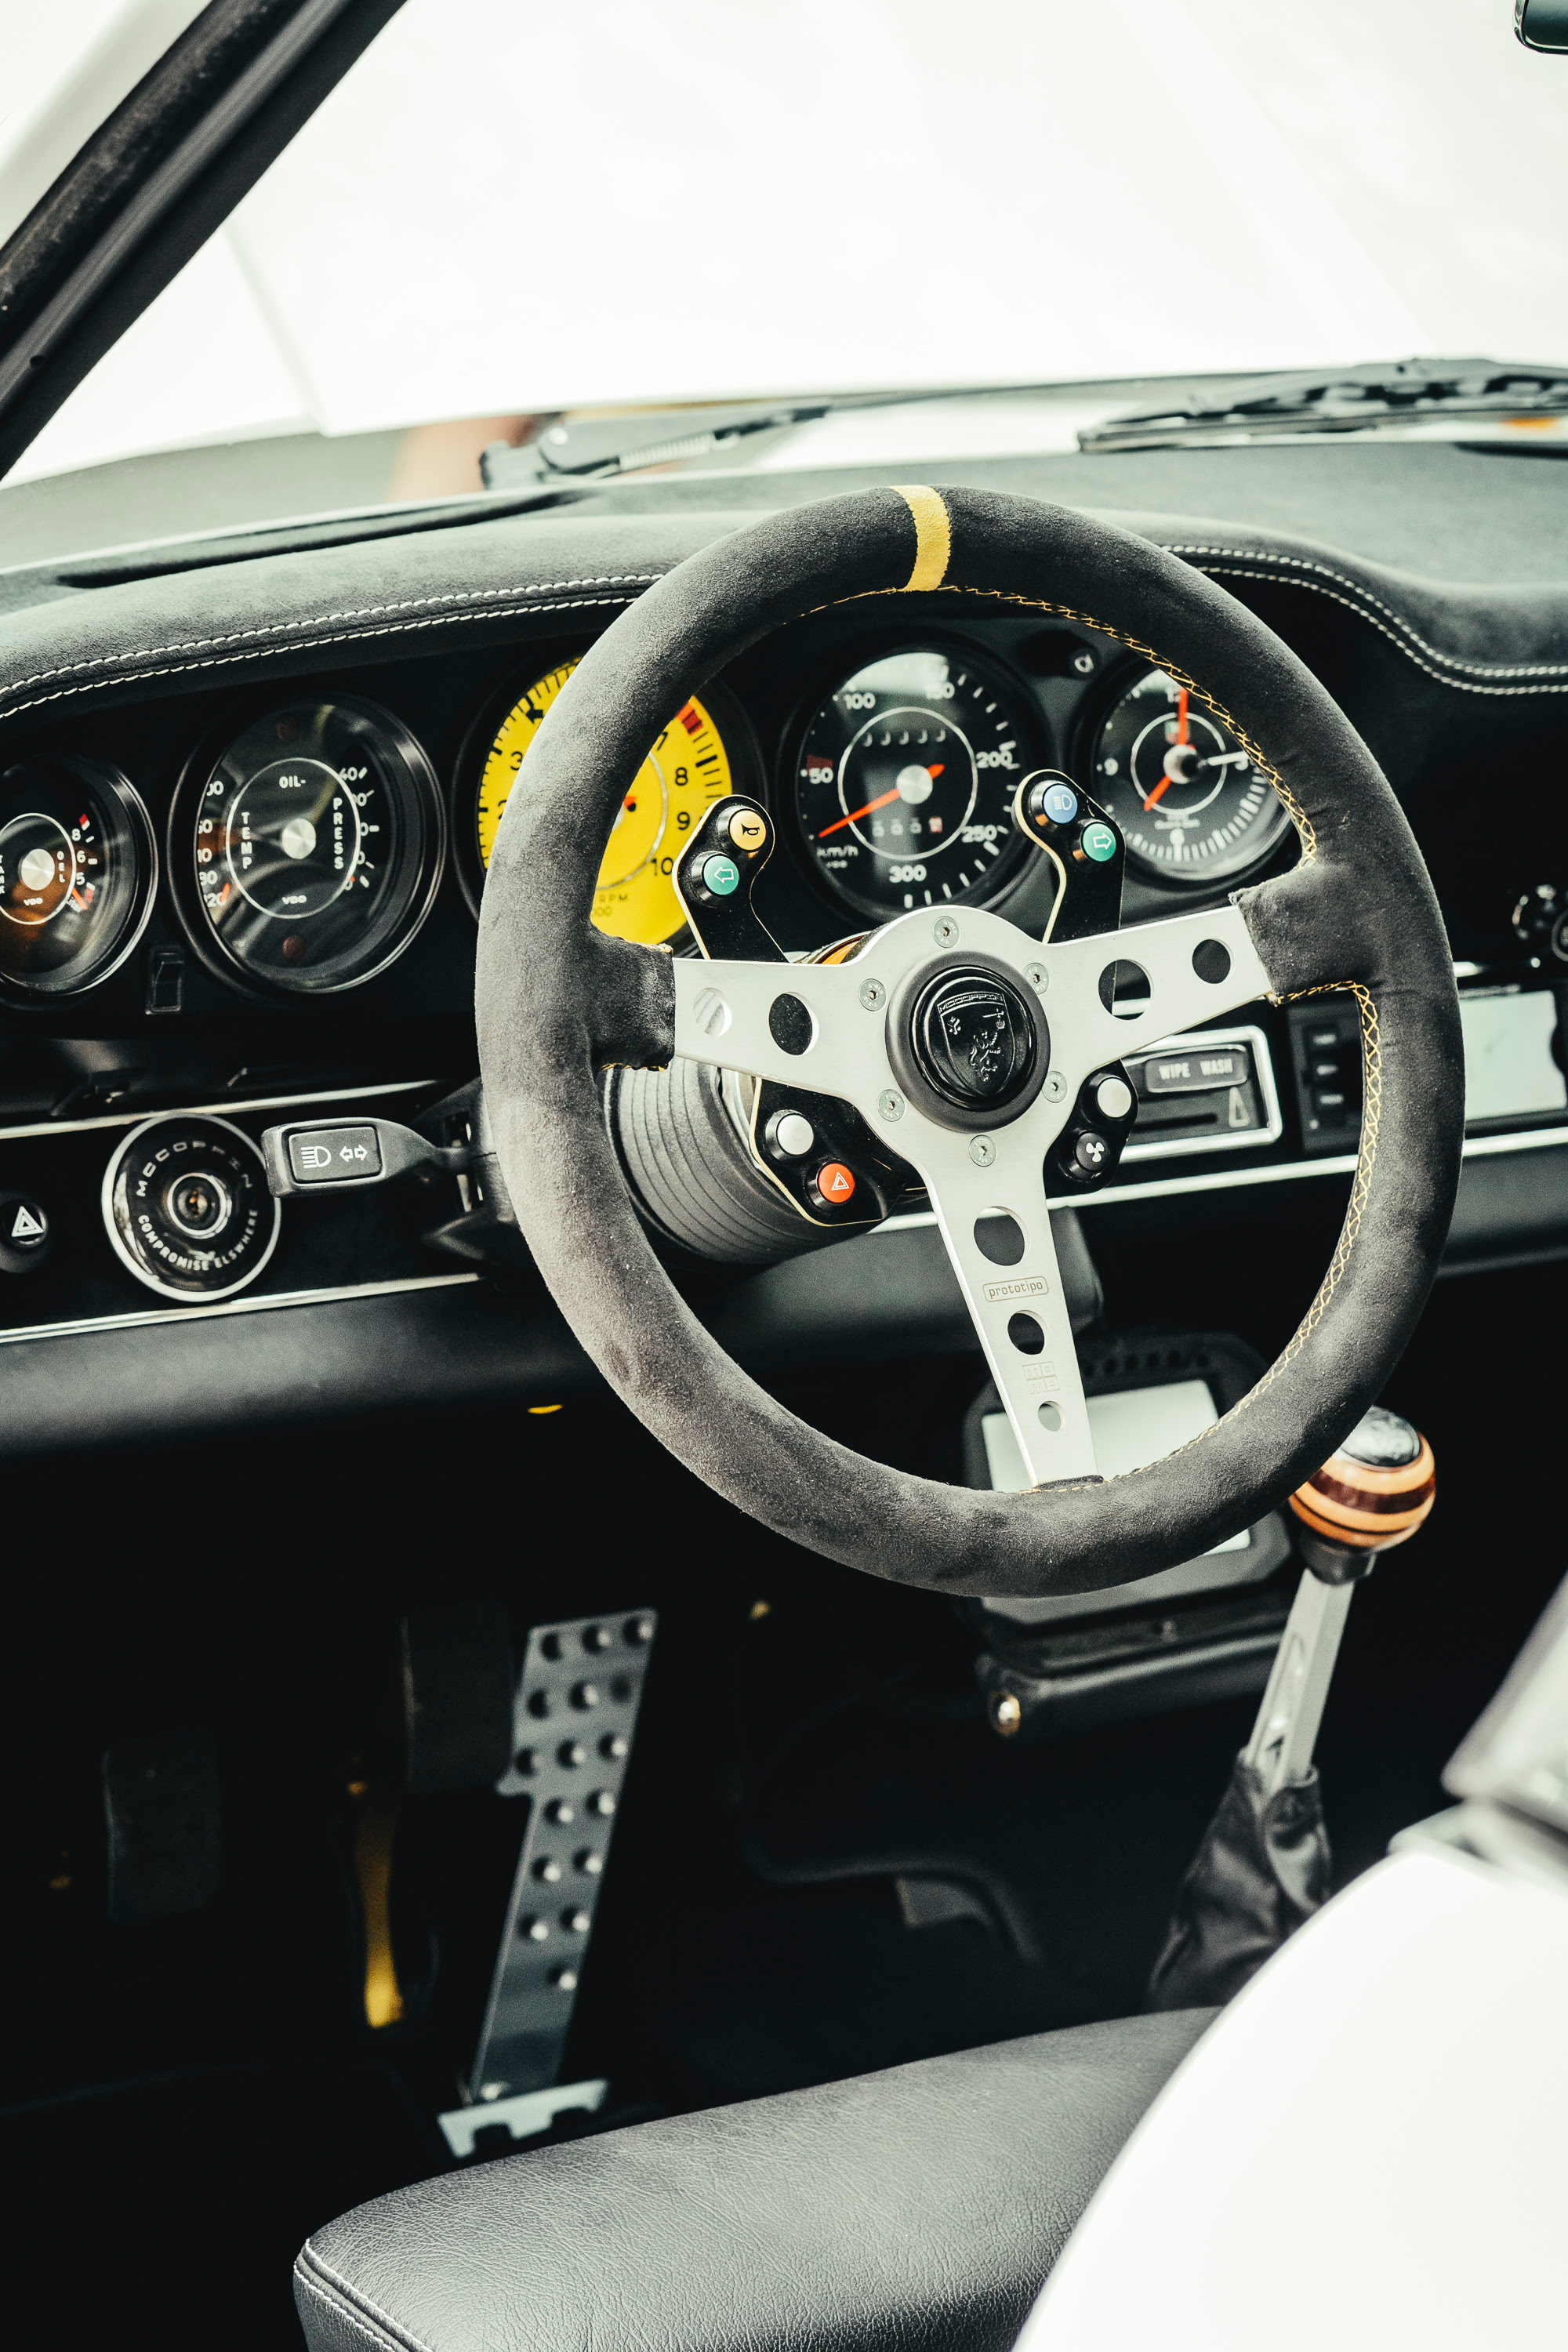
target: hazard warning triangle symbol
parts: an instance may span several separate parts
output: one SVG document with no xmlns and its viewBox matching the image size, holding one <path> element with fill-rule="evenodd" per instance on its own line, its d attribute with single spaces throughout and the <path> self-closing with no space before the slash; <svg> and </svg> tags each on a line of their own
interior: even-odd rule
<svg viewBox="0 0 1568 2352">
<path fill-rule="evenodd" d="M 11 1238 L 15 1241 L 29 1241 L 42 1238 L 46 1231 L 45 1223 L 24 1203 L 18 1203 L 11 1230 Z"/>
</svg>

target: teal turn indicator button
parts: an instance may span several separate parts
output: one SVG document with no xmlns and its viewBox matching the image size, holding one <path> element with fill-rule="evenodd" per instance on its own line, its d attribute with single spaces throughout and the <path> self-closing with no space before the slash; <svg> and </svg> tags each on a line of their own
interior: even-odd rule
<svg viewBox="0 0 1568 2352">
<path fill-rule="evenodd" d="M 706 859 L 701 869 L 701 879 L 706 889 L 715 897 L 727 898 L 738 888 L 741 877 L 739 867 L 731 857 L 721 855 L 712 855 Z"/>
<path fill-rule="evenodd" d="M 1080 845 L 1084 855 L 1096 863 L 1108 862 L 1116 855 L 1117 837 L 1109 825 L 1100 821 L 1092 821 L 1084 826 L 1080 837 Z"/>
</svg>

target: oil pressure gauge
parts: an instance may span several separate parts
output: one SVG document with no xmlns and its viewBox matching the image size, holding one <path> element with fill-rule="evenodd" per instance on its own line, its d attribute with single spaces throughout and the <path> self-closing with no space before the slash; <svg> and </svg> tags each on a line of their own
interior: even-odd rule
<svg viewBox="0 0 1568 2352">
<path fill-rule="evenodd" d="M 182 799 L 202 942 L 245 980 L 296 992 L 329 993 L 360 983 L 382 971 L 405 947 L 428 909 L 439 874 L 444 821 L 437 782 L 421 747 L 391 714 L 371 704 L 347 698 L 294 703 L 256 718 L 197 778 L 194 798 Z"/>
</svg>

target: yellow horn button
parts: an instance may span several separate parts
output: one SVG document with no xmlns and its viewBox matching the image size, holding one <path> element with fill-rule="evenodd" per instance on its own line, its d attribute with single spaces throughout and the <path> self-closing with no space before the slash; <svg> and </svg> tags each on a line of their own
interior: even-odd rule
<svg viewBox="0 0 1568 2352">
<path fill-rule="evenodd" d="M 709 710 L 694 698 L 677 715 L 656 740 L 616 814 L 601 864 L 592 916 L 601 931 L 647 945 L 667 942 L 682 929 L 685 919 L 671 880 L 678 849 L 708 803 L 733 791 L 731 757 Z M 480 859 L 487 868 L 502 813 L 535 735 L 575 666 L 567 662 L 535 680 L 521 695 L 500 724 L 486 759 L 475 800 L 476 835 Z"/>
</svg>

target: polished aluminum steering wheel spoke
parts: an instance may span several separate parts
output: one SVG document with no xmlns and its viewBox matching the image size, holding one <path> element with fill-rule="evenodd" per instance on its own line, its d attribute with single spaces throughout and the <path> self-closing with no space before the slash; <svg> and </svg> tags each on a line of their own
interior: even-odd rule
<svg viewBox="0 0 1568 2352">
<path fill-rule="evenodd" d="M 1060 1069 L 1073 1090 L 1099 1066 L 1235 1010 L 1268 992 L 1269 982 L 1238 908 L 1229 906 L 1210 912 L 1172 917 L 1041 950 L 1050 980 L 1044 1004 L 1051 1027 L 1053 1065 Z M 1120 967 L 1124 975 L 1142 974 L 1149 992 L 1114 999 L 1110 975 Z"/>
<path fill-rule="evenodd" d="M 676 961 L 676 1053 L 849 1102 L 924 1181 L 962 1291 L 1032 1479 L 1037 1484 L 1095 1475 L 1093 1444 L 1047 1209 L 1049 1157 L 1090 1075 L 1130 1052 L 1258 998 L 1269 985 L 1239 912 L 1228 907 L 1044 948 L 1005 919 L 973 909 L 907 915 L 872 935 L 851 962 L 837 965 Z M 1012 1118 L 933 1115 L 898 1071 L 889 1033 L 932 972 L 961 972 L 972 958 L 982 972 L 1005 972 L 1033 1013 L 1045 1087 Z M 1012 1263 L 998 1262 L 982 1241 L 998 1242 L 994 1215 L 1012 1220 Z M 1142 973 L 1148 992 L 1117 999 L 1113 977 L 1118 965 Z"/>
<path fill-rule="evenodd" d="M 887 1000 L 885 984 L 868 1007 L 861 999 L 867 974 L 859 966 L 676 960 L 675 1051 L 679 1055 L 849 1101 L 875 1119 L 878 1095 L 889 1082 L 881 1010 Z"/>
<path fill-rule="evenodd" d="M 1078 1360 L 1047 1206 L 1046 1156 L 1062 1124 L 1062 1108 L 1041 1101 L 1012 1126 L 973 1139 L 922 1122 L 919 1143 L 908 1155 L 922 1174 L 952 1267 L 1033 1484 L 1095 1475 L 1096 1463 Z M 991 1254 L 1007 1240 L 1013 1244 L 1001 1256 Z"/>
</svg>

